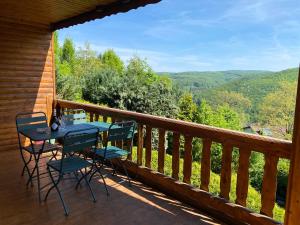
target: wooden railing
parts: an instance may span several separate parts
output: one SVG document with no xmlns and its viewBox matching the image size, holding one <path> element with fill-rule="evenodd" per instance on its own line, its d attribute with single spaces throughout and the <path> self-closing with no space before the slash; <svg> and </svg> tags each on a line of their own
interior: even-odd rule
<svg viewBox="0 0 300 225">
<path fill-rule="evenodd" d="M 290 154 L 292 145 L 290 141 L 282 140 L 250 134 L 219 128 L 172 119 L 144 114 L 88 104 L 83 104 L 62 100 L 56 100 L 55 103 L 58 110 L 65 109 L 78 108 L 86 110 L 90 115 L 90 120 L 92 121 L 101 119 L 106 122 L 109 117 L 113 121 L 125 119 L 130 119 L 135 120 L 138 124 L 137 158 L 136 163 L 128 164 L 128 169 L 137 174 L 141 180 L 148 184 L 156 187 L 168 194 L 172 195 L 177 198 L 194 206 L 206 210 L 215 215 L 238 224 L 246 223 L 251 224 L 277 224 L 279 223 L 272 219 L 275 202 L 277 181 L 277 165 L 279 158 L 290 159 Z M 252 150 L 264 154 L 265 162 L 261 194 L 261 205 L 260 214 L 252 211 L 246 208 L 246 201 L 248 193 L 249 179 L 249 161 Z M 214 196 L 209 193 L 209 188 L 211 168 L 211 149 L 212 143 L 218 143 L 222 145 L 222 152 L 220 186 L 220 192 L 219 196 Z M 203 145 L 201 160 L 200 183 L 200 187 L 196 188 L 191 186 L 192 164 L 192 142 L 194 138 L 201 138 Z M 237 148 L 239 152 L 239 160 L 237 174 L 236 196 L 235 203 L 229 202 L 229 195 L 231 188 L 231 179 L 232 173 L 231 168 L 233 148 Z M 166 132 L 173 132 L 172 165 L 172 177 L 168 177 L 164 175 L 166 149 L 165 148 L 165 138 Z M 152 143 L 152 129 L 158 129 L 158 159 L 157 172 L 151 169 Z M 180 160 L 180 140 L 184 138 L 183 173 L 183 183 L 178 181 Z M 145 168 L 142 164 L 144 146 L 145 148 L 145 156 L 144 154 Z"/>
</svg>

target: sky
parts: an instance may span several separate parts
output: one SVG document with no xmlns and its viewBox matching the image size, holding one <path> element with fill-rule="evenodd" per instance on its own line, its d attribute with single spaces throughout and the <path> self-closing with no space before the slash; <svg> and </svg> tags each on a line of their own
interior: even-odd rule
<svg viewBox="0 0 300 225">
<path fill-rule="evenodd" d="M 60 30 L 59 35 L 60 44 L 66 37 L 72 38 L 77 48 L 81 47 L 88 42 L 93 49 L 100 53 L 108 49 L 113 49 L 126 63 L 132 56 L 138 56 L 147 60 L 148 64 L 157 72 L 209 71 L 224 70 L 268 70 L 277 71 L 298 66 L 300 61 L 300 0 L 167 0 L 163 0 L 159 3 L 151 5 L 90 22 Z"/>
</svg>

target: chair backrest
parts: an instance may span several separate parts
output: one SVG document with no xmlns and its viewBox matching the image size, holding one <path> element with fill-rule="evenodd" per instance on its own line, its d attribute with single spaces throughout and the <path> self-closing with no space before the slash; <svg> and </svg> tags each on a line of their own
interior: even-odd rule
<svg viewBox="0 0 300 225">
<path fill-rule="evenodd" d="M 69 110 L 64 110 L 62 113 L 61 120 L 62 118 L 62 123 L 64 123 L 64 125 L 71 125 L 75 124 L 86 123 L 86 120 L 87 118 L 85 110 L 81 109 L 67 109 Z"/>
<path fill-rule="evenodd" d="M 48 127 L 47 118 L 45 113 L 43 112 L 33 112 L 28 113 L 20 113 L 16 115 L 16 125 L 18 133 L 22 130 L 29 129 L 45 128 Z"/>
<path fill-rule="evenodd" d="M 123 122 L 118 122 L 111 124 L 108 131 L 107 142 L 114 141 L 122 141 L 131 140 L 132 143 L 136 127 L 136 122 L 134 121 L 121 121 Z"/>
<path fill-rule="evenodd" d="M 99 129 L 95 127 L 96 128 L 91 128 L 78 130 L 67 132 L 64 137 L 62 154 L 65 155 L 72 152 L 81 152 L 87 149 L 90 149 L 97 146 L 99 135 Z"/>
</svg>

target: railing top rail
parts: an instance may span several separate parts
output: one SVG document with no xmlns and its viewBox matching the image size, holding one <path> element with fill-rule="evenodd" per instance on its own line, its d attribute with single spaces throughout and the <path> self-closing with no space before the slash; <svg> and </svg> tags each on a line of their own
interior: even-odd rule
<svg viewBox="0 0 300 225">
<path fill-rule="evenodd" d="M 221 128 L 200 124 L 152 115 L 129 111 L 117 109 L 91 104 L 86 104 L 63 100 L 56 100 L 55 103 L 64 108 L 80 108 L 89 112 L 101 114 L 101 115 L 124 119 L 132 119 L 139 123 L 148 125 L 154 128 L 161 128 L 180 133 L 187 136 L 206 138 L 219 143 L 226 144 L 230 144 L 235 147 L 244 147 L 267 154 L 271 154 L 283 158 L 290 158 L 291 146 L 292 145 L 291 141 L 284 140 L 252 134 Z"/>
</svg>

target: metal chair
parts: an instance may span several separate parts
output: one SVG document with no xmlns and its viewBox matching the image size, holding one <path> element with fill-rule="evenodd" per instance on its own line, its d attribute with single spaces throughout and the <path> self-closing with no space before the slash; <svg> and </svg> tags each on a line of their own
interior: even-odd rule
<svg viewBox="0 0 300 225">
<path fill-rule="evenodd" d="M 86 123 L 87 121 L 87 116 L 85 110 L 81 109 L 68 109 L 63 111 L 62 112 L 61 119 L 62 123 L 67 126 L 68 125 L 78 124 L 82 123 Z"/>
<path fill-rule="evenodd" d="M 47 169 L 50 177 L 53 184 L 48 191 L 45 197 L 45 201 L 46 201 L 50 192 L 55 188 L 57 191 L 63 206 L 66 217 L 69 213 L 69 210 L 68 210 L 63 198 L 62 194 L 58 187 L 59 183 L 64 179 L 64 175 L 68 174 L 72 175 L 72 173 L 77 181 L 76 190 L 83 179 L 88 187 L 95 203 L 96 201 L 94 194 L 86 177 L 91 173 L 92 170 L 86 170 L 93 165 L 90 162 L 81 157 L 77 154 L 86 150 L 96 148 L 98 141 L 98 135 L 99 131 L 98 128 L 90 128 L 88 129 L 72 131 L 65 134 L 63 141 L 62 155 L 60 160 L 50 160 L 47 164 Z M 82 176 L 79 179 L 78 173 Z"/>
<path fill-rule="evenodd" d="M 133 121 L 122 121 L 124 122 L 119 122 L 111 124 L 108 131 L 107 140 L 104 140 L 104 148 L 96 149 L 94 153 L 93 164 L 93 168 L 94 170 L 90 177 L 90 182 L 94 175 L 98 172 L 104 181 L 101 170 L 105 162 L 109 161 L 112 166 L 113 165 L 112 160 L 116 159 L 121 165 L 127 177 L 130 187 L 131 183 L 126 166 L 125 168 L 124 163 L 128 158 L 132 151 L 133 141 L 135 131 L 136 127 L 136 123 Z M 127 143 L 127 149 L 123 149 L 123 147 L 119 147 L 111 145 L 108 145 L 109 142 L 113 142 L 122 143 L 122 146 Z M 115 172 L 115 168 L 113 166 L 114 172 Z"/>
<path fill-rule="evenodd" d="M 33 113 L 20 113 L 16 115 L 16 125 L 18 137 L 19 147 L 21 155 L 22 160 L 24 164 L 21 175 L 22 177 L 26 171 L 29 177 L 27 183 L 27 187 L 30 182 L 33 186 L 32 182 L 33 178 L 37 177 L 38 188 L 39 194 L 39 200 L 41 200 L 40 195 L 41 188 L 40 187 L 40 173 L 38 164 L 42 154 L 52 152 L 52 157 L 50 158 L 55 158 L 59 149 L 60 149 L 58 145 L 52 144 L 48 141 L 39 143 L 40 142 L 35 142 L 31 140 L 29 145 L 25 145 L 25 141 L 21 140 L 22 136 L 21 131 L 26 129 L 26 130 L 42 128 L 47 128 L 48 126 L 46 114 L 43 112 L 37 112 Z M 30 172 L 29 165 L 34 159 L 35 164 L 34 168 Z M 25 155 L 25 151 L 29 154 L 29 158 L 27 161 Z M 35 171 L 38 173 L 34 176 Z"/>
</svg>

